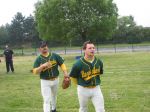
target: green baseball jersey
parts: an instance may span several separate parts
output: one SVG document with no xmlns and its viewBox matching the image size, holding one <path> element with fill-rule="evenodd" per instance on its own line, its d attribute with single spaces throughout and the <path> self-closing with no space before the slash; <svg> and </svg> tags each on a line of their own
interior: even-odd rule
<svg viewBox="0 0 150 112">
<path fill-rule="evenodd" d="M 103 64 L 101 60 L 96 58 L 96 56 L 93 62 L 90 62 L 86 61 L 83 57 L 81 58 L 74 64 L 70 73 L 70 77 L 76 78 L 77 80 L 77 84 L 83 86 L 87 87 L 90 86 L 94 86 L 99 85 L 101 81 L 100 78 L 100 74 L 103 74 Z"/>
<path fill-rule="evenodd" d="M 32 67 L 36 68 L 40 66 L 40 65 L 45 63 L 49 61 L 51 62 L 52 66 L 53 67 L 48 69 L 44 71 L 43 70 L 40 74 L 40 78 L 42 79 L 45 79 L 53 77 L 57 77 L 59 74 L 58 66 L 61 66 L 64 62 L 63 58 L 61 57 L 57 54 L 53 53 L 48 53 L 50 54 L 46 57 L 42 56 L 44 55 L 39 55 L 36 59 L 34 63 L 34 66 Z"/>
</svg>

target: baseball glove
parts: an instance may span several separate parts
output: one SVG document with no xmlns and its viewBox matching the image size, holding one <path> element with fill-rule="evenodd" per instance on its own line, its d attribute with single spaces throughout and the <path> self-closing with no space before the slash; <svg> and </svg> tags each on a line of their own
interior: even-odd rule
<svg viewBox="0 0 150 112">
<path fill-rule="evenodd" d="M 71 82 L 70 77 L 68 76 L 64 76 L 64 78 L 62 84 L 62 88 L 65 89 L 66 89 L 70 86 Z"/>
</svg>

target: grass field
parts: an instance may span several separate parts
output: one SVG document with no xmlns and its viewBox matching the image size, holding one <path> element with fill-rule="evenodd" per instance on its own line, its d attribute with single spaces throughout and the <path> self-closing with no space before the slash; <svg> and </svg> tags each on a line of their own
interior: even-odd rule
<svg viewBox="0 0 150 112">
<path fill-rule="evenodd" d="M 101 78 L 102 82 L 101 87 L 104 97 L 105 101 L 105 106 L 106 112 L 150 112 L 150 52 L 131 52 L 129 53 L 116 53 L 98 54 L 97 57 L 99 57 L 103 60 L 104 64 L 104 74 Z M 40 92 L 40 85 L 39 76 L 33 75 L 29 72 L 32 67 L 33 62 L 36 56 L 27 56 L 25 57 L 15 57 L 14 60 L 15 69 L 15 73 L 6 74 L 4 59 L 0 65 L 0 112 L 42 112 L 42 98 Z M 78 108 L 79 108 L 75 85 L 71 85 L 70 89 L 64 90 L 61 88 L 62 76 L 62 72 L 60 72 L 60 82 L 57 100 L 57 108 L 58 112 L 78 112 Z M 65 62 L 69 70 L 75 61 L 75 55 L 62 55 L 66 60 Z M 88 105 L 89 112 L 95 112 L 93 106 L 90 101 Z"/>
</svg>

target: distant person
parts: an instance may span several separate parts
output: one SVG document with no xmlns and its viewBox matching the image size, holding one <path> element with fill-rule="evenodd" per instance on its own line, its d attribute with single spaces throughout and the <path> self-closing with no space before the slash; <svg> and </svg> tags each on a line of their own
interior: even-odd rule
<svg viewBox="0 0 150 112">
<path fill-rule="evenodd" d="M 103 73 L 103 62 L 98 58 L 94 56 L 95 52 L 95 48 L 94 44 L 90 41 L 86 41 L 83 45 L 84 56 L 77 60 L 78 61 L 74 64 L 70 73 L 70 76 L 73 82 L 77 84 L 77 89 L 79 104 L 80 105 L 79 112 L 86 112 L 88 111 L 87 108 L 88 101 L 91 100 L 95 108 L 95 112 L 105 112 L 104 105 L 104 101 L 100 86 L 101 81 L 100 78 Z"/>
<path fill-rule="evenodd" d="M 13 53 L 14 55 L 13 50 L 9 49 L 8 45 L 6 45 L 5 48 L 4 53 L 3 53 L 5 58 L 6 66 L 7 73 L 9 73 L 10 69 L 13 73 L 14 72 L 13 59 Z"/>
</svg>

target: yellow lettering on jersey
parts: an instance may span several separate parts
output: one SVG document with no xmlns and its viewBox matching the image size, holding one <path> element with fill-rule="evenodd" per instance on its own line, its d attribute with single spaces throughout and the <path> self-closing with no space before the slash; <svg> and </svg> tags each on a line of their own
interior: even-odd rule
<svg viewBox="0 0 150 112">
<path fill-rule="evenodd" d="M 54 66 L 58 63 L 54 60 L 53 60 L 49 62 L 53 65 L 51 66 Z"/>
<path fill-rule="evenodd" d="M 94 69 L 91 70 L 93 71 L 89 71 L 87 72 L 81 71 L 82 78 L 85 80 L 87 80 L 91 79 L 91 78 L 96 76 L 100 74 L 100 69 L 98 69 L 94 68 Z"/>
</svg>

